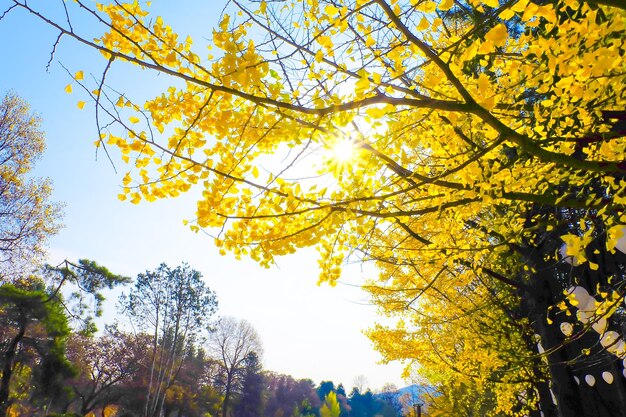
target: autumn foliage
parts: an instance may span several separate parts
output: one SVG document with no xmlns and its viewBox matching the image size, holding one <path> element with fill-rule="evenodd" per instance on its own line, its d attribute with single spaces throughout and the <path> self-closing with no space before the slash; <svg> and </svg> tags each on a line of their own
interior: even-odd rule
<svg viewBox="0 0 626 417">
<path fill-rule="evenodd" d="M 177 196 L 195 187 L 201 191 L 194 218 L 188 220 L 192 230 L 208 230 L 218 247 L 270 267 L 277 257 L 311 245 L 319 250 L 320 280 L 335 283 L 348 256 L 376 264 L 381 273 L 366 286 L 383 312 L 400 318 L 396 328 L 376 327 L 370 335 L 387 360 L 402 359 L 440 386 L 444 395 L 437 401 L 444 413 L 458 410 L 458 404 L 474 404 L 481 413 L 571 415 L 583 409 L 594 415 L 624 409 L 623 340 L 624 255 L 616 248 L 624 226 L 626 104 L 623 93 L 626 70 L 624 35 L 626 11 L 615 1 L 443 0 L 386 1 L 382 0 L 330 1 L 309 0 L 301 2 L 233 2 L 212 33 L 210 56 L 138 3 L 99 5 L 92 13 L 106 32 L 93 42 L 60 23 L 51 22 L 63 34 L 101 51 L 108 63 L 100 84 L 87 88 L 89 101 L 100 110 L 100 147 L 117 147 L 129 168 L 120 199 L 136 203 Z M 170 76 L 174 85 L 141 104 L 103 87 L 109 67 L 127 62 Z M 584 409 L 598 402 L 589 390 L 592 373 L 606 382 L 597 411 Z M 350 155 L 339 158 L 331 150 L 347 146 Z M 72 82 L 85 86 L 81 71 Z M 41 17 L 30 5 L 15 3 Z M 587 293 L 581 305 L 579 287 Z"/>
<path fill-rule="evenodd" d="M 31 171 L 45 149 L 44 135 L 40 127 L 41 122 L 37 115 L 31 112 L 29 105 L 14 93 L 9 93 L 0 100 L 0 283 L 17 279 L 21 271 L 30 268 L 42 260 L 47 240 L 59 230 L 60 205 L 50 202 L 51 186 L 49 180 L 42 178 L 33 178 Z"/>
</svg>

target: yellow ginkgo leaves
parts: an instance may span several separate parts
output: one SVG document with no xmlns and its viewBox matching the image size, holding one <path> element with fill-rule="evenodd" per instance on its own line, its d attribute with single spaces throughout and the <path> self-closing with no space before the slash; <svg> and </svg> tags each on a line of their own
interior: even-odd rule
<svg viewBox="0 0 626 417">
<path fill-rule="evenodd" d="M 430 24 L 427 18 L 426 17 L 422 17 L 419 24 L 418 23 L 417 30 L 419 31 L 423 31 L 427 29 L 430 25 Z"/>
<path fill-rule="evenodd" d="M 440 10 L 445 11 L 451 9 L 454 5 L 454 0 L 442 0 L 437 7 Z"/>
<path fill-rule="evenodd" d="M 485 39 L 491 42 L 496 46 L 500 47 L 505 45 L 508 36 L 508 32 L 506 27 L 503 23 L 499 23 L 487 32 Z"/>
<path fill-rule="evenodd" d="M 402 327 L 378 330 L 373 337 L 386 358 L 423 361 L 418 370 L 446 389 L 447 406 L 466 405 L 484 392 L 491 402 L 477 401 L 476 415 L 525 415 L 538 403 L 536 384 L 551 392 L 534 334 L 545 334 L 551 324 L 560 334 L 561 314 L 523 313 L 518 308 L 538 279 L 537 264 L 558 265 L 564 280 L 574 280 L 579 269 L 594 275 L 605 268 L 594 250 L 617 251 L 625 186 L 622 179 L 626 140 L 609 131 L 617 119 L 603 120 L 606 110 L 626 109 L 623 87 L 626 82 L 625 15 L 618 10 L 576 1 L 557 1 L 541 6 L 527 0 L 504 2 L 496 0 L 333 1 L 307 0 L 285 6 L 272 2 L 251 2 L 251 10 L 227 11 L 211 35 L 211 58 L 189 39 L 175 34 L 162 18 L 149 17 L 138 6 L 132 13 L 115 5 L 102 7 L 114 28 L 99 39 L 100 46 L 141 66 L 183 78 L 142 105 L 135 103 L 127 92 L 107 94 L 114 122 L 106 142 L 118 148 L 131 170 L 122 180 L 122 197 L 134 203 L 177 196 L 195 186 L 200 189 L 192 230 L 211 229 L 222 252 L 250 257 L 266 268 L 277 257 L 311 246 L 320 251 L 320 279 L 336 283 L 345 257 L 353 256 L 375 263 L 381 274 L 369 287 L 375 304 L 403 321 Z M 330 144 L 347 131 L 352 139 L 345 158 L 326 155 Z M 541 305 L 561 305 L 560 295 Z M 459 364 L 463 372 L 455 373 L 448 362 Z M 609 235 L 600 245 L 596 237 Z"/>
</svg>

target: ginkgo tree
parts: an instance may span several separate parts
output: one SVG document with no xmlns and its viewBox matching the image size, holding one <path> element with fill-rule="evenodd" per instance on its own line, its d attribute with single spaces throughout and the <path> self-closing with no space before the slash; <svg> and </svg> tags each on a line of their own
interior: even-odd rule
<svg viewBox="0 0 626 417">
<path fill-rule="evenodd" d="M 98 147 L 118 149 L 128 166 L 120 199 L 136 203 L 177 196 L 195 187 L 201 190 L 194 217 L 187 220 L 192 230 L 206 230 L 223 251 L 250 257 L 268 268 L 277 257 L 311 245 L 319 250 L 320 281 L 335 283 L 348 256 L 376 263 L 382 273 L 367 286 L 384 312 L 401 318 L 397 329 L 376 329 L 373 334 L 379 350 L 388 358 L 420 361 L 418 353 L 435 340 L 448 358 L 466 350 L 465 362 L 482 361 L 491 383 L 510 387 L 510 373 L 530 370 L 516 388 L 489 388 L 498 397 L 493 413 L 561 415 L 611 415 L 625 410 L 623 311 L 625 259 L 620 249 L 624 226 L 626 105 L 623 90 L 626 75 L 625 6 L 617 0 L 410 0 L 230 1 L 210 39 L 210 55 L 166 24 L 167 17 L 152 16 L 148 4 L 98 4 L 94 10 L 81 1 L 62 5 L 66 19 L 55 21 L 44 6 L 14 0 L 12 12 L 23 9 L 57 29 L 60 39 L 70 38 L 103 54 L 105 67 L 91 86 L 78 68 L 71 85 L 85 87 L 79 108 L 88 102 L 98 110 Z M 172 77 L 172 86 L 142 103 L 106 85 L 112 67 L 129 64 Z M 104 31 L 96 40 L 73 29 L 72 20 L 90 19 Z M 425 375 L 444 372 L 440 364 L 428 360 L 421 366 Z M 336 158 L 331 150 L 340 146 L 349 157 Z M 448 368 L 471 379 L 473 373 Z M 501 343 L 509 332 L 510 349 Z M 506 361 L 522 364 L 516 372 Z"/>
</svg>

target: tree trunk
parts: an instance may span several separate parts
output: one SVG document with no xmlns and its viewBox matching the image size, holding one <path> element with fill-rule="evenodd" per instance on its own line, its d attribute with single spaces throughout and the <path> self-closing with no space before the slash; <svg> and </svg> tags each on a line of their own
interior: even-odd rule
<svg viewBox="0 0 626 417">
<path fill-rule="evenodd" d="M 536 384 L 537 388 L 539 403 L 539 411 L 543 417 L 558 417 L 558 410 L 556 404 L 554 404 L 548 381 L 543 381 Z M 535 369 L 535 374 L 538 378 L 540 373 L 539 369 Z"/>
<path fill-rule="evenodd" d="M 567 364 L 569 359 L 567 349 L 561 347 L 564 339 L 558 336 L 560 322 L 554 320 L 552 324 L 548 324 L 547 312 L 549 307 L 555 304 L 560 295 L 556 295 L 552 284 L 556 280 L 551 267 L 533 275 L 534 293 L 530 303 L 530 309 L 534 330 L 541 338 L 541 346 L 547 353 L 548 365 L 551 378 L 551 390 L 555 397 L 559 417 L 580 417 L 583 407 L 576 382 L 570 368 Z M 543 396 L 547 395 L 544 390 Z"/>
<path fill-rule="evenodd" d="M 225 393 L 223 402 L 222 407 L 222 417 L 227 417 L 228 412 L 228 408 L 230 400 L 231 388 L 233 376 L 229 373 L 227 376 L 227 379 L 225 389 Z"/>
<path fill-rule="evenodd" d="M 13 370 L 13 362 L 18 345 L 25 335 L 26 327 L 26 323 L 22 323 L 17 335 L 13 338 L 4 355 L 4 363 L 2 371 L 2 377 L 0 381 L 0 417 L 4 417 L 7 416 L 10 405 L 9 396 L 10 382 Z"/>
<path fill-rule="evenodd" d="M 550 388 L 539 393 L 542 409 L 547 417 L 551 411 L 552 393 L 556 402 L 556 417 L 626 417 L 626 388 L 622 372 L 621 360 L 604 349 L 599 343 L 600 334 L 589 328 L 584 334 L 573 340 L 568 340 L 560 329 L 560 325 L 566 321 L 577 323 L 576 315 L 568 316 L 554 308 L 549 314 L 550 324 L 548 320 L 548 308 L 555 305 L 563 300 L 563 271 L 559 265 L 545 263 L 541 258 L 547 248 L 538 248 L 528 260 L 536 271 L 528 280 L 532 289 L 524 295 L 532 325 L 535 331 L 541 338 L 541 344 L 546 353 L 550 375 Z M 594 294 L 599 281 L 597 274 L 578 270 L 575 275 L 579 285 L 585 287 L 590 294 Z M 610 373 L 612 377 L 611 383 L 605 382 L 606 373 Z M 604 263 L 609 262 L 597 260 Z"/>
</svg>

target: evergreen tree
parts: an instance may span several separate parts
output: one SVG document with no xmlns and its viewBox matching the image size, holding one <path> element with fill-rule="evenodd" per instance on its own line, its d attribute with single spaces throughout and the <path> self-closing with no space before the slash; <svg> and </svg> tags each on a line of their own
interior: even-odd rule
<svg viewBox="0 0 626 417">
<path fill-rule="evenodd" d="M 379 413 L 381 408 L 381 404 L 369 389 L 364 393 L 360 393 L 358 389 L 354 388 L 349 396 L 348 403 L 351 407 L 351 411 L 350 413 L 351 417 L 372 417 Z"/>
<path fill-rule="evenodd" d="M 239 401 L 235 408 L 235 417 L 258 417 L 262 415 L 263 407 L 262 397 L 264 386 L 264 378 L 262 372 L 262 367 L 256 352 L 251 352 L 245 357 L 243 376 L 241 384 L 241 391 Z"/>
<path fill-rule="evenodd" d="M 324 401 L 327 397 L 330 392 L 335 392 L 336 390 L 334 383 L 335 382 L 329 381 L 322 381 L 316 391 L 320 400 Z"/>
<path fill-rule="evenodd" d="M 70 330 L 63 306 L 56 298 L 52 297 L 41 288 L 21 288 L 11 284 L 6 284 L 0 287 L 0 417 L 8 416 L 9 409 L 15 401 L 12 391 L 13 374 L 21 367 L 29 367 L 31 375 L 30 387 L 30 403 L 46 403 L 54 406 L 56 402 L 69 395 L 63 384 L 64 379 L 72 375 L 75 371 L 65 356 L 65 346 Z"/>
</svg>

